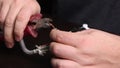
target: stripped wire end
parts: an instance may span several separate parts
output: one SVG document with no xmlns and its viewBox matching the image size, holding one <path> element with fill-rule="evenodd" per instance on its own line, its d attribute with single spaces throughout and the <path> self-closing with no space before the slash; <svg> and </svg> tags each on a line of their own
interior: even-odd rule
<svg viewBox="0 0 120 68">
<path fill-rule="evenodd" d="M 36 49 L 34 49 L 35 53 L 37 53 L 42 56 L 44 56 L 44 54 L 49 50 L 47 48 L 49 47 L 46 45 L 39 45 L 41 46 L 36 45 Z"/>
</svg>

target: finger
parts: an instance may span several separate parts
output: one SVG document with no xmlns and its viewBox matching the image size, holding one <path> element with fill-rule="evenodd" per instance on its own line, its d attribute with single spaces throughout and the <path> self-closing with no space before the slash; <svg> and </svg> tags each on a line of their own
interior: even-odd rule
<svg viewBox="0 0 120 68">
<path fill-rule="evenodd" d="M 12 0 L 3 0 L 5 1 L 1 1 L 0 5 L 1 3 L 0 7 L 1 5 L 0 9 L 1 7 L 0 12 L 0 22 L 3 23 L 4 23 L 6 17 L 9 10 L 10 6 L 12 2 Z"/>
<path fill-rule="evenodd" d="M 3 4 L 1 0 L 0 1 L 0 11 L 1 13 L 2 5 Z"/>
<path fill-rule="evenodd" d="M 2 4 L 2 8 L 1 8 L 1 11 L 0 11 L 1 17 L 0 17 L 0 20 L 1 20 L 1 26 L 3 26 L 4 29 L 4 37 L 6 42 L 6 44 L 9 48 L 11 48 L 11 46 L 13 46 L 13 39 L 11 39 L 11 36 L 8 35 L 11 35 L 11 30 L 12 28 L 11 27 L 13 26 L 10 23 L 12 23 L 10 22 L 9 24 L 9 21 L 8 20 L 6 21 L 6 17 L 7 17 L 8 12 L 10 8 L 10 6 L 12 2 L 12 0 L 11 1 L 4 0 Z M 6 23 L 6 22 L 8 22 Z M 7 27 L 7 29 L 6 28 Z M 9 30 L 9 29 L 11 29 Z M 6 30 L 7 30 L 7 31 Z"/>
<path fill-rule="evenodd" d="M 84 37 L 83 34 L 79 34 L 79 35 L 75 33 L 62 31 L 55 29 L 53 29 L 50 34 L 51 38 L 57 42 L 58 42 L 69 45 L 76 47 L 78 46 L 78 44 L 84 41 Z"/>
<path fill-rule="evenodd" d="M 1 17 L 2 17 L 0 13 L 0 30 L 3 28 L 3 24 L 1 22 Z M 0 0 L 0 12 L 1 12 L 2 5 L 2 1 Z"/>
<path fill-rule="evenodd" d="M 27 6 L 21 9 L 21 11 L 19 12 L 18 16 L 17 15 L 16 22 L 15 22 L 15 30 L 14 30 L 15 38 L 17 41 L 20 41 L 23 38 L 23 35 L 24 35 L 24 29 L 25 29 L 27 24 L 28 24 L 28 21 L 29 21 L 30 17 L 31 16 L 35 14 L 37 14 L 40 13 L 40 8 L 37 7 L 29 7 L 29 6 Z M 37 10 L 35 11 L 35 10 Z M 33 9 L 32 8 L 33 8 Z M 31 9 L 32 9 L 32 10 Z"/>
<path fill-rule="evenodd" d="M 61 59 L 53 58 L 51 62 L 53 66 L 53 68 L 80 68 L 81 66 L 77 63 L 73 61 L 65 59 Z"/>
<path fill-rule="evenodd" d="M 9 11 L 6 17 L 5 28 L 4 27 L 5 31 L 4 30 L 5 38 L 7 44 L 7 47 L 12 48 L 14 43 L 13 34 L 14 24 L 16 17 L 22 6 L 22 4 L 17 1 L 16 1 L 12 3 L 9 9 Z M 9 43 L 10 41 L 12 44 L 11 46 Z"/>
<path fill-rule="evenodd" d="M 52 44 L 51 42 L 50 49 L 51 51 L 56 57 L 63 58 L 71 60 L 76 61 L 76 59 L 79 53 L 77 49 L 74 47 L 63 44 L 58 43 L 54 42 Z"/>
<path fill-rule="evenodd" d="M 69 60 L 79 63 L 81 65 L 91 65 L 95 63 L 96 63 L 97 58 L 96 58 L 91 55 L 86 54 L 84 53 L 80 50 L 74 47 L 62 44 L 53 42 L 52 44 L 51 42 L 50 49 L 51 51 L 55 56 L 56 57 Z"/>
</svg>

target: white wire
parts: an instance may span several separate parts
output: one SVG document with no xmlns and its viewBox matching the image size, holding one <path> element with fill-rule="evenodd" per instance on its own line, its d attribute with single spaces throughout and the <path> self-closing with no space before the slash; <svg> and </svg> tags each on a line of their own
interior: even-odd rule
<svg viewBox="0 0 120 68">
<path fill-rule="evenodd" d="M 35 51 L 33 50 L 28 50 L 25 45 L 24 40 L 23 39 L 19 42 L 21 47 L 23 51 L 24 53 L 25 51 L 25 53 L 30 55 L 35 54 Z"/>
<path fill-rule="evenodd" d="M 21 47 L 23 51 L 23 52 L 29 55 L 38 54 L 42 56 L 44 56 L 44 53 L 46 53 L 47 49 L 46 50 L 47 46 L 46 45 L 42 46 L 37 46 L 36 44 L 36 49 L 31 50 L 27 49 L 26 45 L 25 44 L 23 39 L 19 42 Z"/>
</svg>

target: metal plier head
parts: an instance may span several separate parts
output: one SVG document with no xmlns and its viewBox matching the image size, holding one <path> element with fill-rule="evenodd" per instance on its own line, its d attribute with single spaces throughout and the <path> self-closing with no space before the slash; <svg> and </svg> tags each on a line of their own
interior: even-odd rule
<svg viewBox="0 0 120 68">
<path fill-rule="evenodd" d="M 37 37 L 37 32 L 36 32 L 38 29 L 51 27 L 54 28 L 56 28 L 51 24 L 52 20 L 51 18 L 42 18 L 42 15 L 41 14 L 37 14 L 35 15 L 34 15 L 31 17 L 27 27 L 26 27 L 25 31 L 25 35 L 28 34 L 34 36 L 32 37 Z"/>
</svg>

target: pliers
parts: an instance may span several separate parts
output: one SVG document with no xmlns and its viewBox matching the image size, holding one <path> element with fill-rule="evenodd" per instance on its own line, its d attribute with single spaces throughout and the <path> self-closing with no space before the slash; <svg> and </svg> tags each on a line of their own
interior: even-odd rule
<svg viewBox="0 0 120 68">
<path fill-rule="evenodd" d="M 42 18 L 42 14 L 37 14 L 35 15 L 30 18 L 30 21 L 28 25 L 25 30 L 25 34 L 29 34 L 34 37 L 37 37 L 37 31 L 35 30 L 42 28 L 46 28 L 50 27 L 55 28 L 54 25 L 51 24 L 52 20 L 53 19 L 47 18 Z M 42 56 L 45 54 L 43 53 L 47 53 L 46 52 L 48 49 L 47 50 L 48 46 L 47 45 L 37 46 L 36 44 L 36 49 L 31 50 L 27 49 L 25 43 L 24 44 L 24 39 L 23 39 L 19 42 L 22 49 L 26 54 L 30 55 L 34 54 L 38 54 Z"/>
<path fill-rule="evenodd" d="M 38 14 L 31 16 L 31 17 L 27 26 L 24 32 L 24 36 L 29 35 L 30 35 L 35 38 L 36 36 L 37 38 L 38 32 L 37 34 L 37 29 L 44 28 L 48 28 L 49 27 L 56 28 L 51 24 L 52 20 L 53 19 L 47 18 L 42 18 L 42 14 Z M 39 46 L 36 45 L 36 49 L 30 50 L 26 48 L 26 44 L 24 43 L 24 39 L 23 39 L 19 42 L 21 47 L 23 51 L 24 52 L 29 55 L 38 54 L 42 56 L 43 56 L 46 51 L 47 51 L 47 47 L 49 47 L 47 45 Z M 4 41 L 2 40 L 4 40 L 3 36 L 3 32 L 1 30 L 0 32 L 0 40 Z"/>
</svg>

